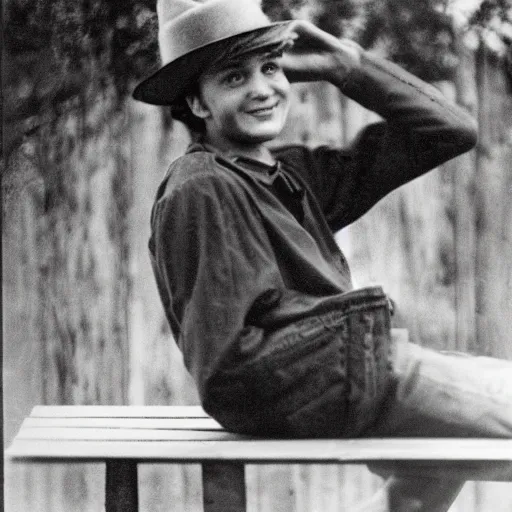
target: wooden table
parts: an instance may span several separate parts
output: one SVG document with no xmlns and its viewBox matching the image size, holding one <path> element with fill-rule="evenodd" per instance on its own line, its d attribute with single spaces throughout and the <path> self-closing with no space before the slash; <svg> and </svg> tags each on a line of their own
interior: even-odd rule
<svg viewBox="0 0 512 512">
<path fill-rule="evenodd" d="M 106 462 L 106 512 L 134 512 L 138 510 L 137 463 L 201 463 L 203 471 L 204 512 L 240 512 L 246 510 L 245 464 L 325 463 L 354 464 L 378 463 L 384 469 L 449 478 L 479 479 L 478 469 L 482 464 L 491 465 L 495 470 L 492 480 L 512 481 L 512 440 L 490 439 L 407 439 L 401 438 L 340 440 L 336 439 L 284 440 L 261 439 L 233 434 L 226 431 L 198 406 L 37 406 L 23 423 L 19 432 L 6 454 L 9 459 L 20 462 Z"/>
</svg>

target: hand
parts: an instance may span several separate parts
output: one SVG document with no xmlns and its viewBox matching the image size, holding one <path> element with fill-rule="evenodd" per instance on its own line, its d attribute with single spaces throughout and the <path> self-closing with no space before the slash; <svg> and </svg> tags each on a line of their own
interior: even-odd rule
<svg viewBox="0 0 512 512">
<path fill-rule="evenodd" d="M 297 20 L 290 25 L 290 36 L 293 41 L 293 46 L 284 53 L 281 62 L 284 71 L 289 80 L 293 82 L 302 81 L 313 81 L 326 80 L 340 86 L 348 74 L 353 68 L 359 66 L 362 49 L 359 45 L 348 39 L 339 39 L 318 28 L 311 23 L 303 20 Z"/>
</svg>

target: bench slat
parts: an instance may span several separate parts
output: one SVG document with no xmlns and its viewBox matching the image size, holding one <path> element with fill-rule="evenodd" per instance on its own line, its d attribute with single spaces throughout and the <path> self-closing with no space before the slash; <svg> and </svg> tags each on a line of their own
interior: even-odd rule
<svg viewBox="0 0 512 512">
<path fill-rule="evenodd" d="M 17 438 L 6 453 L 9 458 L 63 458 L 103 460 L 114 457 L 134 458 L 143 461 L 165 460 L 169 462 L 186 462 L 206 460 L 228 460 L 242 462 L 269 463 L 324 463 L 411 460 L 448 461 L 512 461 L 512 440 L 456 439 L 367 439 L 345 440 L 288 440 L 244 439 L 217 441 L 143 441 L 140 437 L 135 441 L 120 441 L 96 440 L 92 441 L 26 440 Z"/>
<path fill-rule="evenodd" d="M 74 428 L 80 427 L 85 428 L 97 427 L 104 428 L 136 428 L 184 430 L 223 430 L 223 427 L 213 419 L 208 417 L 202 418 L 122 418 L 100 417 L 85 418 L 83 417 L 29 417 L 24 420 L 22 429 L 27 428 L 51 427 Z"/>
<path fill-rule="evenodd" d="M 215 443 L 181 442 L 144 442 L 140 443 L 126 442 L 95 442 L 92 447 L 90 442 L 48 441 L 18 441 L 11 451 L 11 455 L 16 452 L 22 458 L 25 451 L 26 457 L 22 460 L 36 462 L 101 462 L 106 460 L 108 466 L 114 459 L 125 463 L 128 455 L 132 461 L 147 463 L 189 463 L 206 464 L 213 462 L 221 465 L 223 461 L 259 464 L 268 464 L 274 461 L 261 455 L 259 448 L 253 451 L 249 459 L 240 456 L 238 443 L 222 443 L 224 448 L 229 444 L 229 450 L 219 450 Z M 298 458 L 295 450 L 291 459 L 280 459 L 274 463 L 333 463 L 356 464 L 378 462 L 382 469 L 407 474 L 450 479 L 455 473 L 458 479 L 471 480 L 482 480 L 477 460 L 468 464 L 467 460 L 462 461 L 410 460 L 406 457 L 402 460 L 395 454 L 391 454 L 392 461 L 362 459 L 344 454 L 334 454 L 321 460 L 317 458 L 311 460 L 306 457 Z M 512 482 L 512 476 L 509 462 L 484 462 L 486 470 L 490 463 L 496 470 L 494 475 L 486 473 L 486 480 Z"/>
<path fill-rule="evenodd" d="M 31 413 L 31 417 L 81 417 L 88 418 L 95 417 L 102 418 L 100 417 L 150 418 L 208 418 L 207 413 L 203 410 L 201 406 L 105 406 L 97 405 L 78 406 L 70 405 L 68 406 L 35 406 Z"/>
<path fill-rule="evenodd" d="M 123 421 L 130 428 L 97 428 L 25 427 L 20 430 L 16 440 L 32 439 L 39 440 L 114 441 L 133 441 L 139 443 L 146 441 L 237 441 L 242 451 L 248 447 L 250 454 L 253 446 L 259 446 L 268 458 L 278 460 L 284 455 L 288 457 L 292 450 L 300 451 L 312 460 L 324 460 L 323 451 L 333 449 L 350 454 L 357 450 L 359 457 L 372 460 L 373 454 L 378 453 L 393 454 L 394 459 L 403 457 L 418 459 L 487 460 L 512 460 L 512 440 L 482 439 L 368 439 L 340 440 L 280 440 L 256 439 L 242 436 L 222 430 L 179 430 L 144 428 L 131 428 L 131 420 Z"/>
<path fill-rule="evenodd" d="M 40 427 L 38 428 L 26 428 L 22 429 L 17 437 L 20 440 L 26 439 L 45 440 L 110 441 L 114 442 L 121 441 L 179 441 L 183 440 L 187 441 L 192 440 L 239 440 L 241 436 L 222 430 L 211 431 L 205 430 L 176 430 L 156 429 L 144 428 L 146 429 L 118 428 L 80 428 Z"/>
</svg>

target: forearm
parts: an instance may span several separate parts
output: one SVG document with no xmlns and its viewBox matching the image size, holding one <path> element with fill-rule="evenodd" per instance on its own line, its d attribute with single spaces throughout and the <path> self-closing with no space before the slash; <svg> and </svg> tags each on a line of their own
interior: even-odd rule
<svg viewBox="0 0 512 512">
<path fill-rule="evenodd" d="M 397 125 L 411 134 L 413 141 L 422 151 L 437 150 L 439 163 L 471 149 L 475 145 L 477 137 L 477 129 L 475 121 L 461 108 L 447 100 L 437 89 L 396 65 L 386 60 L 363 51 L 360 56 L 360 60 L 347 74 L 342 71 L 331 81 L 347 96 L 368 109 L 376 112 L 389 122 Z"/>
</svg>

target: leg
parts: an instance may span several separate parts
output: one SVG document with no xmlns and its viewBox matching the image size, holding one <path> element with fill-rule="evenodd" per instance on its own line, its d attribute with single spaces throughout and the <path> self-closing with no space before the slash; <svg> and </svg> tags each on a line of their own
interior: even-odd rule
<svg viewBox="0 0 512 512">
<path fill-rule="evenodd" d="M 395 393 L 388 402 L 378 422 L 366 435 L 379 436 L 424 437 L 512 437 L 512 362 L 482 357 L 439 353 L 408 343 L 397 346 L 398 353 L 395 362 L 397 385 Z M 404 472 L 391 476 L 382 492 L 387 496 L 389 510 L 412 510 L 434 512 L 447 511 L 463 485 L 463 480 L 430 477 L 424 470 L 414 474 L 414 468 L 404 468 Z M 511 468 L 505 463 L 494 464 L 486 462 L 479 469 L 482 479 L 492 479 L 502 472 L 510 474 Z M 376 463 L 371 469 L 380 474 L 386 473 Z M 370 505 L 367 511 L 380 510 Z M 374 500 L 375 507 L 378 501 Z"/>
<path fill-rule="evenodd" d="M 246 512 L 246 504 L 245 471 L 244 464 L 225 462 L 213 462 L 211 463 L 203 463 L 202 467 L 203 473 L 203 499 L 205 512 Z"/>
<path fill-rule="evenodd" d="M 358 506 L 353 512 L 447 512 L 462 488 L 464 482 L 450 481 L 441 481 L 436 479 L 422 478 L 405 478 L 393 476 L 389 478 L 380 490 L 366 502 Z"/>
<path fill-rule="evenodd" d="M 463 354 L 444 354 L 409 343 L 397 345 L 397 353 L 395 359 L 396 390 L 386 404 L 378 421 L 366 435 L 376 436 L 425 437 L 493 437 L 512 438 L 512 361 L 501 360 L 485 357 L 475 357 Z"/>
<path fill-rule="evenodd" d="M 105 512 L 138 512 L 138 491 L 137 462 L 132 460 L 119 460 L 111 459 L 106 462 L 106 479 Z"/>
</svg>

